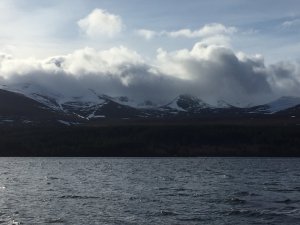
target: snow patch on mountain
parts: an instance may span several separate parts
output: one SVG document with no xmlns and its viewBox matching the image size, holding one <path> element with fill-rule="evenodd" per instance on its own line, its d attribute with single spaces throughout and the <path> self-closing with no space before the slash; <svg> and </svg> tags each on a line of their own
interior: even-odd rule
<svg viewBox="0 0 300 225">
<path fill-rule="evenodd" d="M 18 83 L 20 84 L 10 85 L 2 85 L 1 89 L 21 94 L 38 102 L 52 109 L 57 110 L 62 110 L 61 105 L 55 100 L 62 98 L 62 95 L 59 93 L 55 93 L 43 87 L 26 83 Z"/>
<path fill-rule="evenodd" d="M 178 105 L 178 101 L 177 103 L 178 98 L 175 99 L 171 102 L 164 107 L 166 107 L 170 109 L 174 109 L 173 110 L 186 112 L 186 110 L 182 108 L 182 107 Z"/>
<path fill-rule="evenodd" d="M 58 122 L 64 125 L 69 126 L 74 125 L 78 125 L 81 124 L 77 122 L 73 122 L 62 120 L 57 120 Z"/>
<path fill-rule="evenodd" d="M 44 87 L 38 85 L 23 83 L 19 84 L 16 84 L 12 86 L 4 85 L 1 86 L 2 89 L 13 92 L 22 94 L 56 111 L 70 112 L 79 116 L 80 117 L 84 117 L 88 114 L 92 114 L 91 111 L 95 111 L 104 104 L 106 100 L 102 98 L 94 91 L 90 89 L 82 89 L 78 91 L 75 96 L 60 92 L 57 91 L 55 92 Z"/>
</svg>

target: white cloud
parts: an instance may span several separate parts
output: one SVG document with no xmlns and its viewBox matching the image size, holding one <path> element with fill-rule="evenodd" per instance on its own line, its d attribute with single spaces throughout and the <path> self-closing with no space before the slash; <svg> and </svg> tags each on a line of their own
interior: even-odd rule
<svg viewBox="0 0 300 225">
<path fill-rule="evenodd" d="M 131 66 L 142 65 L 144 62 L 141 56 L 137 53 L 122 46 L 120 47 L 114 47 L 110 49 L 102 51 L 97 51 L 92 48 L 86 48 L 78 50 L 73 53 L 63 57 L 63 61 L 61 63 L 61 68 L 67 73 L 72 74 L 76 76 L 83 76 L 89 74 L 101 75 L 105 74 L 109 74 L 113 76 L 121 76 L 122 72 Z"/>
<path fill-rule="evenodd" d="M 236 32 L 237 32 L 237 28 L 233 27 L 227 27 L 222 24 L 216 23 L 210 23 L 212 24 L 207 24 L 201 28 L 197 30 L 186 29 L 182 29 L 173 31 L 156 31 L 144 29 L 138 30 L 137 34 L 143 37 L 148 40 L 153 38 L 157 36 L 165 36 L 173 38 L 208 38 L 210 37 L 230 35 Z"/>
<path fill-rule="evenodd" d="M 192 49 L 180 49 L 171 53 L 159 48 L 155 61 L 147 61 L 136 52 L 125 47 L 114 47 L 107 50 L 98 51 L 92 48 L 80 49 L 69 54 L 53 57 L 43 60 L 37 60 L 33 58 L 25 59 L 20 59 L 4 54 L 0 54 L 0 82 L 12 85 L 23 83 L 29 83 L 39 85 L 44 89 L 57 91 L 75 96 L 84 89 L 90 88 L 101 94 L 106 94 L 114 96 L 126 96 L 137 99 L 147 100 L 168 101 L 179 94 L 191 94 L 203 98 L 223 99 L 232 102 L 240 101 L 261 103 L 281 95 L 293 95 L 300 96 L 300 68 L 299 63 L 278 63 L 269 66 L 265 64 L 263 56 L 258 55 L 250 56 L 244 53 L 236 53 L 228 47 L 202 42 L 197 42 Z"/>
<path fill-rule="evenodd" d="M 77 22 L 77 23 L 79 27 L 88 37 L 93 38 L 97 38 L 105 36 L 109 37 L 113 37 L 120 33 L 123 29 L 123 25 L 121 17 L 117 15 L 112 14 L 104 10 L 96 8 L 89 15 L 82 19 Z"/>
<path fill-rule="evenodd" d="M 300 19 L 296 19 L 292 20 L 286 21 L 282 23 L 282 27 L 287 28 L 293 27 L 296 26 L 300 26 Z"/>
<path fill-rule="evenodd" d="M 238 30 L 234 27 L 227 27 L 222 24 L 216 23 L 211 23 L 213 24 L 208 24 L 197 30 L 183 29 L 177 31 L 165 32 L 165 34 L 171 37 L 176 38 L 180 37 L 193 38 L 203 38 L 217 35 L 224 34 L 231 34 L 236 32 Z"/>
<path fill-rule="evenodd" d="M 150 30 L 144 29 L 140 29 L 136 31 L 136 34 L 146 39 L 147 40 L 149 40 L 153 38 L 157 35 L 157 32 Z"/>
</svg>

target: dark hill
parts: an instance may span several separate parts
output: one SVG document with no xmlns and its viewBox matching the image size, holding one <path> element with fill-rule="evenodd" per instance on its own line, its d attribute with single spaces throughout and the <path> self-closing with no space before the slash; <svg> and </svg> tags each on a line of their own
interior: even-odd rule
<svg viewBox="0 0 300 225">
<path fill-rule="evenodd" d="M 73 119 L 71 120 L 78 119 L 73 116 L 66 115 L 61 112 L 55 111 L 40 103 L 21 94 L 7 91 L 5 90 L 0 90 L 0 118 L 3 122 L 9 120 L 13 122 L 17 122 L 26 120 L 31 121 L 37 121 L 41 123 L 60 120 L 58 119 L 64 120 Z"/>
</svg>

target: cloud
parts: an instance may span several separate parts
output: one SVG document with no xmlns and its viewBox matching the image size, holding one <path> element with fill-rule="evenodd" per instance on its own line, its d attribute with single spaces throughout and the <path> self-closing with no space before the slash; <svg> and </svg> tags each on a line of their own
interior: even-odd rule
<svg viewBox="0 0 300 225">
<path fill-rule="evenodd" d="M 165 36 L 173 38 L 206 38 L 215 36 L 219 36 L 230 35 L 236 32 L 237 32 L 237 28 L 233 27 L 227 27 L 222 24 L 216 23 L 210 23 L 212 24 L 208 24 L 197 30 L 186 29 L 182 29 L 173 31 L 159 31 L 159 32 L 151 30 L 143 29 L 138 30 L 137 34 L 143 37 L 148 40 L 159 36 Z"/>
<path fill-rule="evenodd" d="M 86 48 L 78 50 L 68 55 L 61 58 L 62 60 L 60 64 L 60 67 L 64 72 L 72 74 L 76 76 L 83 76 L 87 74 L 103 74 L 120 75 L 125 68 L 132 66 L 139 65 L 143 65 L 143 60 L 141 56 L 136 52 L 128 49 L 125 47 L 121 46 L 119 47 L 114 47 L 110 49 L 102 51 L 97 51 L 92 48 Z"/>
<path fill-rule="evenodd" d="M 154 31 L 145 29 L 140 29 L 136 31 L 136 34 L 146 39 L 146 40 L 150 40 L 156 36 L 158 35 L 158 33 Z"/>
<path fill-rule="evenodd" d="M 273 93 L 277 93 L 278 95 L 283 96 L 291 95 L 300 96 L 300 63 L 292 62 L 279 62 L 281 63 L 274 64 L 267 68 L 266 67 L 266 72 L 268 75 L 268 80 L 273 90 Z"/>
<path fill-rule="evenodd" d="M 282 26 L 282 27 L 286 28 L 290 28 L 296 26 L 300 26 L 300 19 L 293 19 L 295 20 L 290 20 L 286 21 L 281 24 Z"/>
<path fill-rule="evenodd" d="M 222 99 L 232 103 L 241 102 L 245 104 L 252 103 L 262 103 L 282 95 L 293 95 L 300 96 L 300 63 L 283 62 L 270 65 L 266 65 L 262 56 L 258 55 L 250 56 L 244 53 L 237 53 L 227 47 L 201 42 L 197 42 L 192 49 L 181 49 L 171 52 L 159 49 L 155 60 L 148 61 L 138 53 L 123 46 L 111 48 L 107 50 L 99 51 L 92 48 L 80 49 L 66 55 L 51 57 L 44 60 L 28 59 L 18 59 L 5 54 L 0 54 L 0 81 L 11 86 L 28 83 L 41 87 L 40 90 L 50 90 L 54 93 L 71 96 L 78 96 L 91 88 L 100 94 L 107 94 L 113 96 L 127 96 L 134 99 L 141 100 L 149 99 L 157 102 L 166 103 L 180 94 L 191 94 L 210 101 Z"/>
<path fill-rule="evenodd" d="M 172 76 L 188 81 L 190 84 L 189 91 L 198 94 L 198 96 L 202 96 L 223 99 L 233 102 L 242 101 L 258 101 L 258 98 L 266 98 L 273 94 L 270 86 L 267 80 L 268 76 L 264 69 L 265 65 L 263 59 L 259 56 L 255 56 L 251 57 L 246 55 L 236 54 L 230 49 L 222 46 L 214 45 L 208 45 L 202 42 L 198 42 L 191 50 L 185 49 L 173 52 L 167 52 L 160 49 L 157 56 L 157 62 L 160 73 L 166 74 Z"/>
<path fill-rule="evenodd" d="M 231 34 L 236 32 L 238 30 L 234 27 L 227 27 L 222 24 L 216 23 L 211 23 L 213 24 L 208 24 L 197 30 L 183 29 L 176 31 L 166 32 L 166 36 L 167 35 L 174 38 L 182 37 L 191 38 L 203 38 L 207 37 L 212 36 L 223 34 Z"/>
<path fill-rule="evenodd" d="M 150 98 L 161 102 L 169 94 L 173 95 L 170 88 L 166 88 L 166 84 L 171 84 L 175 79 L 154 74 L 151 70 L 151 66 L 146 63 L 138 53 L 121 46 L 102 51 L 97 51 L 91 48 L 80 49 L 67 55 L 51 57 L 44 60 L 26 59 L 27 60 L 17 59 L 5 54 L 1 55 L 0 60 L 0 78 L 1 84 L 5 84 L 11 87 L 21 87 L 28 84 L 32 84 L 36 89 L 63 96 L 78 96 L 82 93 L 86 93 L 86 90 L 91 89 L 95 90 L 98 94 L 106 94 L 114 96 L 119 96 L 124 95 L 136 99 L 144 100 Z"/>
<path fill-rule="evenodd" d="M 95 9 L 88 15 L 84 18 L 78 21 L 77 23 L 82 32 L 91 38 L 97 38 L 105 36 L 111 38 L 115 36 L 121 32 L 123 27 L 123 25 L 121 17 L 117 15 L 112 14 L 102 9 Z"/>
</svg>

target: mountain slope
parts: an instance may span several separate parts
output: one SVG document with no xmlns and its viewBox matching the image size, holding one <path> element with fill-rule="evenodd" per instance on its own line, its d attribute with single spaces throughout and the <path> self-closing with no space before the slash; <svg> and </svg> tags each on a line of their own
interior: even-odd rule
<svg viewBox="0 0 300 225">
<path fill-rule="evenodd" d="M 273 114 L 290 108 L 300 105 L 300 99 L 299 97 L 285 96 L 266 104 L 253 107 L 249 108 L 247 111 L 250 113 L 269 114 Z"/>
<path fill-rule="evenodd" d="M 217 101 L 214 105 L 213 103 L 213 107 L 218 108 L 223 108 L 221 109 L 228 108 L 238 108 L 234 106 L 223 100 L 217 100 Z"/>
<path fill-rule="evenodd" d="M 300 104 L 295 106 L 294 107 L 283 110 L 276 113 L 278 115 L 285 115 L 293 117 L 300 117 Z"/>
<path fill-rule="evenodd" d="M 179 96 L 169 103 L 159 108 L 177 112 L 193 112 L 193 113 L 202 111 L 204 110 L 211 109 L 214 107 L 212 106 L 200 99 L 194 96 L 188 95 L 184 94 L 186 95 L 179 95 Z"/>
<path fill-rule="evenodd" d="M 58 122 L 61 121 L 73 121 L 78 122 L 78 118 L 73 116 L 68 115 L 60 112 L 55 111 L 47 106 L 25 96 L 21 94 L 7 91 L 0 89 L 0 123 L 10 122 L 11 123 L 13 122 L 30 123 L 34 122 L 45 123 L 52 121 Z"/>
</svg>

